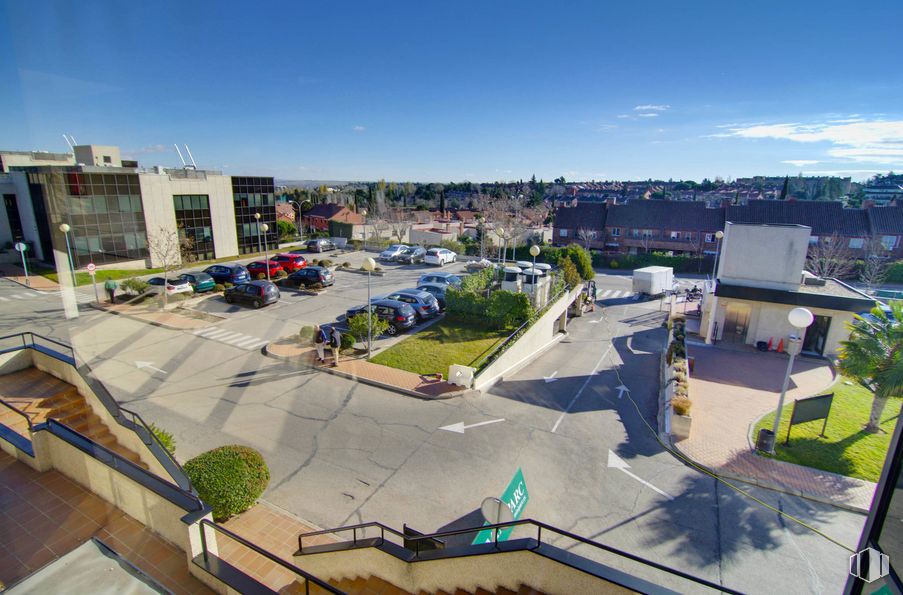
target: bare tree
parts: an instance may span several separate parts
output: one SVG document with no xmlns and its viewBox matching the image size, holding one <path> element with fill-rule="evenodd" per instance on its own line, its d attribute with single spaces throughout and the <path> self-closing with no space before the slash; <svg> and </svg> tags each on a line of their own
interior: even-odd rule
<svg viewBox="0 0 903 595">
<path fill-rule="evenodd" d="M 596 232 L 588 228 L 584 227 L 577 227 L 577 236 L 583 243 L 585 249 L 589 250 L 591 241 L 596 238 Z"/>
<path fill-rule="evenodd" d="M 407 210 L 398 208 L 392 208 L 386 214 L 386 221 L 390 228 L 391 232 L 391 237 L 397 238 L 398 242 L 404 242 L 410 231 L 413 226 L 413 220 L 410 214 Z"/>
<path fill-rule="evenodd" d="M 175 231 L 162 226 L 153 234 L 148 234 L 147 245 L 152 262 L 163 269 L 165 279 L 169 279 L 172 273 L 180 269 L 183 264 L 183 257 L 187 255 L 193 258 L 194 241 L 183 234 L 183 230 Z M 168 297 L 165 284 L 162 289 L 163 303 L 164 309 L 168 302 Z"/>
<path fill-rule="evenodd" d="M 866 239 L 864 246 L 863 264 L 859 276 L 860 281 L 866 285 L 867 291 L 871 292 L 876 285 L 880 285 L 884 281 L 890 261 L 888 257 L 888 249 L 881 241 L 880 237 L 875 236 Z"/>
<path fill-rule="evenodd" d="M 809 246 L 806 262 L 806 270 L 822 278 L 846 278 L 855 270 L 855 258 L 848 246 L 846 238 L 835 232 L 832 236 L 821 237 Z"/>
</svg>

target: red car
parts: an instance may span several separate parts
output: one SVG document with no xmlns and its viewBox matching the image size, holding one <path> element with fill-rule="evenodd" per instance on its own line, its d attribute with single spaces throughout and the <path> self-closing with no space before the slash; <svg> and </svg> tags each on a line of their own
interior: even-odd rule
<svg viewBox="0 0 903 595">
<path fill-rule="evenodd" d="M 267 276 L 267 267 L 269 267 L 269 276 L 274 277 L 280 273 L 283 269 L 283 265 L 271 259 L 268 261 L 257 261 L 249 263 L 246 267 L 252 279 L 257 279 L 259 275 Z"/>
<path fill-rule="evenodd" d="M 307 261 L 302 255 L 287 253 L 285 254 L 280 254 L 270 259 L 271 261 L 279 263 L 288 274 L 301 270 L 307 266 Z"/>
</svg>

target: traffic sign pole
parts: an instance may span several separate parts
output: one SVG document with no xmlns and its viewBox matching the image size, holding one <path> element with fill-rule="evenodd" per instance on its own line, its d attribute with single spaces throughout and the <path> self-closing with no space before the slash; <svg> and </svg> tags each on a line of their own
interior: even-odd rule
<svg viewBox="0 0 903 595">
<path fill-rule="evenodd" d="M 91 277 L 95 295 L 95 301 L 99 304 L 101 300 L 100 299 L 97 286 L 96 277 L 96 265 L 92 262 L 87 265 L 86 268 Z"/>
<path fill-rule="evenodd" d="M 20 253 L 22 260 L 23 268 L 25 273 L 26 283 L 27 286 L 30 286 L 30 282 L 27 264 L 25 253 L 27 250 L 27 244 L 18 241 L 15 245 L 15 249 Z"/>
</svg>

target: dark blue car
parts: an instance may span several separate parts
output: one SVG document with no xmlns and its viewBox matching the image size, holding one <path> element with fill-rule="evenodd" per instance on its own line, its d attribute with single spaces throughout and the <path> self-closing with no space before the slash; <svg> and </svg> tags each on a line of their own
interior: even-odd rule
<svg viewBox="0 0 903 595">
<path fill-rule="evenodd" d="M 219 264 L 215 265 L 211 265 L 203 271 L 211 276 L 217 284 L 231 283 L 235 285 L 249 282 L 251 279 L 249 272 L 244 266 L 237 264 Z"/>
</svg>

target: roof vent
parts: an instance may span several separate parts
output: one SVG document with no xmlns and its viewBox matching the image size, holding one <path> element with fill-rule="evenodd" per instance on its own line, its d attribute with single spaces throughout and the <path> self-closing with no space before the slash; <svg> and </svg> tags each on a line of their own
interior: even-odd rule
<svg viewBox="0 0 903 595">
<path fill-rule="evenodd" d="M 825 286 L 826 282 L 825 279 L 819 277 L 808 271 L 802 271 L 802 284 L 808 286 Z"/>
</svg>

